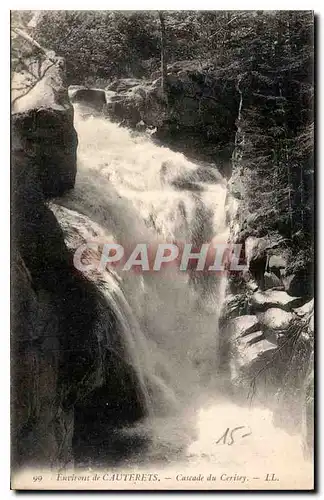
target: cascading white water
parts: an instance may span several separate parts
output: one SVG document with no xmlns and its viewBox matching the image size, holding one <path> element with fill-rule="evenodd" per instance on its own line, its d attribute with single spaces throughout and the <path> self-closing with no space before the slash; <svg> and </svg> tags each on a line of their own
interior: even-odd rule
<svg viewBox="0 0 324 500">
<path fill-rule="evenodd" d="M 150 453 L 150 459 L 165 457 L 173 450 L 191 444 L 188 450 L 188 460 L 194 459 L 222 462 L 215 440 L 225 431 L 223 427 L 258 424 L 257 433 L 266 433 L 267 437 L 255 442 L 252 450 L 247 446 L 239 449 L 243 460 L 237 460 L 237 448 L 227 448 L 225 462 L 235 458 L 235 467 L 246 466 L 250 453 L 254 462 L 256 453 L 265 452 L 265 441 L 269 442 L 274 465 L 278 452 L 273 443 L 282 443 L 283 435 L 287 443 L 287 454 L 293 453 L 294 460 L 303 463 L 302 455 L 296 452 L 296 439 L 273 428 L 270 411 L 245 409 L 215 396 L 218 392 L 218 319 L 225 291 L 225 279 L 221 277 L 203 278 L 194 284 L 188 273 L 170 269 L 141 276 L 130 272 L 120 273 L 116 280 L 107 273 L 104 277 L 111 300 L 119 310 L 119 316 L 126 315 L 124 334 L 130 357 L 144 383 L 151 387 L 148 403 L 150 411 L 150 423 L 142 423 L 142 431 L 148 425 L 153 431 L 153 449 Z M 225 208 L 227 189 L 224 181 L 215 166 L 204 166 L 191 162 L 181 154 L 154 144 L 148 135 L 131 132 L 100 117 L 89 116 L 85 119 L 75 105 L 75 126 L 79 137 L 78 170 L 75 189 L 57 202 L 66 207 L 77 225 L 77 213 L 82 214 L 90 220 L 89 227 L 79 228 L 85 239 L 93 240 L 92 225 L 99 227 L 95 232 L 102 241 L 118 243 L 129 248 L 138 243 L 177 241 L 199 244 L 215 239 L 220 242 L 228 242 L 229 232 L 226 222 Z M 206 438 L 206 428 L 210 433 L 210 439 Z"/>
<path fill-rule="evenodd" d="M 181 240 L 186 243 L 210 241 L 216 236 L 225 242 L 228 237 L 225 219 L 226 184 L 215 168 L 200 166 L 189 161 L 181 154 L 156 145 L 146 136 L 134 134 L 98 117 L 90 117 L 85 120 L 76 112 L 75 124 L 79 138 L 77 182 L 74 191 L 65 198 L 65 205 L 87 216 L 106 231 L 107 243 L 112 240 L 129 248 L 137 243 L 162 242 L 173 240 Z M 207 374 L 217 367 L 217 336 L 220 299 L 223 280 L 216 277 L 205 293 L 205 301 L 201 301 L 199 285 L 190 287 L 188 274 L 174 270 L 139 276 L 124 272 L 120 285 L 138 321 L 149 346 L 150 356 L 150 367 L 141 366 L 142 370 L 152 371 L 152 358 L 155 365 L 155 373 L 147 374 L 172 380 L 169 388 L 177 399 L 182 395 L 192 397 L 197 390 L 197 380 L 202 373 Z M 195 184 L 195 192 L 177 187 L 179 183 Z M 193 365 L 201 365 L 199 369 L 193 369 Z"/>
</svg>

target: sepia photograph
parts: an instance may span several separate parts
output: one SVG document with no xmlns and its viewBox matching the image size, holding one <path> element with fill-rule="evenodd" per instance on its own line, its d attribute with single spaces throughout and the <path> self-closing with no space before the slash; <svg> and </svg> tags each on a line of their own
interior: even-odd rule
<svg viewBox="0 0 324 500">
<path fill-rule="evenodd" d="M 11 490 L 117 490 L 314 491 L 314 162 L 314 12 L 310 10 L 10 10 L 11 171 L 10 426 Z"/>
</svg>

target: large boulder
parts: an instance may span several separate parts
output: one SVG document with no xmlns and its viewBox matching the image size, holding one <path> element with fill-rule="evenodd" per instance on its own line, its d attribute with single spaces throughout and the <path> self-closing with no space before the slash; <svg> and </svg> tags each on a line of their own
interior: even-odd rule
<svg viewBox="0 0 324 500">
<path fill-rule="evenodd" d="M 289 274 L 284 278 L 285 289 L 289 295 L 301 295 L 307 297 L 312 297 L 314 294 L 314 271 L 310 266 L 306 267 L 306 266 L 295 271 L 291 274 Z"/>
<path fill-rule="evenodd" d="M 294 316 L 291 312 L 287 312 L 281 309 L 277 308 L 268 308 L 266 312 L 259 315 L 258 318 L 261 323 L 262 327 L 268 330 L 277 330 L 282 331 L 288 328 L 290 324 L 293 320 Z"/>
<path fill-rule="evenodd" d="M 251 334 L 257 332 L 260 328 L 259 320 L 256 316 L 252 315 L 243 315 L 232 319 L 229 323 L 231 329 L 235 337 L 243 337 Z"/>
<path fill-rule="evenodd" d="M 81 88 L 75 89 L 69 93 L 71 102 L 85 105 L 99 112 L 103 111 L 103 108 L 106 103 L 106 95 L 104 90 L 95 88 L 89 88 L 83 87 L 85 88 Z"/>
<path fill-rule="evenodd" d="M 113 121 L 117 121 L 128 127 L 135 128 L 138 123 L 142 121 L 149 127 L 161 127 L 167 118 L 166 110 L 160 87 L 156 87 L 147 81 L 136 82 L 132 80 L 134 86 L 124 89 L 123 84 L 121 90 L 109 99 L 104 109 L 105 114 Z M 110 86 L 105 90 L 111 90 Z M 118 85 L 116 88 L 120 88 Z"/>
<path fill-rule="evenodd" d="M 288 312 L 278 308 L 268 308 L 265 312 L 258 315 L 258 319 L 260 322 L 262 330 L 264 333 L 266 338 L 271 341 L 277 343 L 279 339 L 285 336 L 288 331 L 290 326 L 295 318 L 294 314 L 292 312 Z"/>
<path fill-rule="evenodd" d="M 284 310 L 289 311 L 296 307 L 301 306 L 306 300 L 302 297 L 293 297 L 287 294 L 287 292 L 279 290 L 274 290 L 270 289 L 265 291 L 257 291 L 252 294 L 250 298 L 250 303 L 252 311 L 264 311 L 270 308 L 279 308 Z"/>
<path fill-rule="evenodd" d="M 51 53 L 48 58 L 32 58 L 21 63 L 21 67 L 17 67 L 12 78 L 12 128 L 13 140 L 17 141 L 19 136 L 20 145 L 16 144 L 16 148 L 27 152 L 33 163 L 34 167 L 38 169 L 38 175 L 41 181 L 43 194 L 47 197 L 60 195 L 74 186 L 76 171 L 77 136 L 73 124 L 73 108 L 68 98 L 67 88 L 65 82 L 64 61 Z"/>
</svg>

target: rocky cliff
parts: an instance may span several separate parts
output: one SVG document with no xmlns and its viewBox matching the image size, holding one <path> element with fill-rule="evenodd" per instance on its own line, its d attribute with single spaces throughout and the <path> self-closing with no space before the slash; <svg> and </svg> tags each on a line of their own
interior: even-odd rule
<svg viewBox="0 0 324 500">
<path fill-rule="evenodd" d="M 302 432 L 306 454 L 310 454 L 313 446 L 314 392 L 314 300 L 306 296 L 294 296 L 289 290 L 289 284 L 285 286 L 285 261 L 277 248 L 272 248 L 268 241 L 268 246 L 264 247 L 265 257 L 250 249 L 247 256 L 249 270 L 241 277 L 230 277 L 220 325 L 221 343 L 222 371 L 228 383 L 228 390 L 243 404 L 250 400 L 258 404 L 269 406 L 274 412 L 274 422 L 290 432 Z"/>
<path fill-rule="evenodd" d="M 245 171 L 235 148 L 233 154 L 232 176 L 228 184 L 231 215 L 231 241 L 244 245 L 244 259 L 248 269 L 241 274 L 229 276 L 225 302 L 220 323 L 221 339 L 222 368 L 229 382 L 229 389 L 243 404 L 250 399 L 260 404 L 270 406 L 274 413 L 274 423 L 293 433 L 302 433 L 306 456 L 312 454 L 314 437 L 314 321 L 313 270 L 304 261 L 296 272 L 295 255 L 290 242 L 277 228 L 270 231 L 262 224 L 262 219 L 246 210 L 249 195 L 243 189 Z"/>
<path fill-rule="evenodd" d="M 60 195 L 73 187 L 76 173 L 77 136 L 73 126 L 73 109 L 69 101 L 64 78 L 64 65 L 62 60 L 51 53 L 22 61 L 12 80 L 13 93 L 12 114 L 12 224 L 11 366 L 12 380 L 11 402 L 12 412 L 12 467 L 50 464 L 54 467 L 70 465 L 75 460 L 97 457 L 110 440 L 111 428 L 115 429 L 127 421 L 139 419 L 145 412 L 136 376 L 127 364 L 122 364 L 113 353 L 118 351 L 123 357 L 123 348 L 118 322 L 99 284 L 94 284 L 74 268 L 71 252 L 66 245 L 62 229 L 46 201 L 50 197 Z M 101 435 L 100 444 L 96 438 Z"/>
</svg>

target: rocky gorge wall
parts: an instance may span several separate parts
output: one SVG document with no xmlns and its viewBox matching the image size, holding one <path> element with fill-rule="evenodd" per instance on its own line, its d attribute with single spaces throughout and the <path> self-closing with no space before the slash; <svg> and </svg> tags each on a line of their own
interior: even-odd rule
<svg viewBox="0 0 324 500">
<path fill-rule="evenodd" d="M 246 194 L 242 188 L 244 172 L 237 160 L 236 149 L 234 147 L 232 175 L 228 184 L 229 194 L 233 208 L 230 226 L 231 241 L 244 245 L 244 256 L 248 269 L 239 275 L 231 275 L 228 281 L 226 297 L 221 320 L 223 364 L 222 368 L 229 381 L 229 389 L 242 404 L 248 400 L 270 407 L 274 413 L 274 423 L 292 433 L 302 433 L 305 456 L 312 456 L 314 443 L 314 308 L 313 271 L 303 266 L 300 272 L 292 272 L 290 264 L 293 258 L 291 249 L 279 232 L 267 232 L 257 223 L 253 226 L 248 219 L 253 219 L 253 214 L 247 215 L 245 208 Z"/>
<path fill-rule="evenodd" d="M 261 241 L 253 241 L 254 247 L 251 243 L 252 238 L 247 238 L 246 245 L 249 270 L 243 273 L 243 277 L 230 277 L 220 325 L 221 335 L 222 370 L 228 382 L 228 389 L 238 401 L 244 404 L 249 401 L 270 407 L 274 412 L 274 422 L 279 426 L 293 433 L 302 433 L 306 454 L 312 453 L 313 444 L 314 392 L 314 299 L 302 296 L 296 297 L 285 290 L 285 261 L 277 250 L 272 248 L 269 240 L 264 248 L 265 256 L 264 262 L 256 248 Z"/>
<path fill-rule="evenodd" d="M 26 466 L 67 466 L 78 460 L 98 456 L 100 446 L 105 447 L 112 425 L 115 429 L 126 421 L 139 419 L 145 413 L 135 375 L 129 367 L 120 363 L 112 353 L 110 346 L 122 353 L 117 320 L 99 285 L 94 284 L 73 267 L 73 257 L 65 242 L 65 236 L 55 216 L 46 202 L 50 197 L 61 195 L 75 186 L 77 137 L 73 124 L 73 108 L 69 101 L 64 75 L 64 61 L 50 52 L 22 62 L 18 72 L 12 75 L 12 179 L 11 220 L 12 226 L 11 297 L 11 421 L 12 465 L 14 469 Z M 102 427 L 99 444 L 96 431 Z M 107 383 L 111 400 L 107 403 Z M 85 453 L 84 442 L 88 445 Z"/>
</svg>

